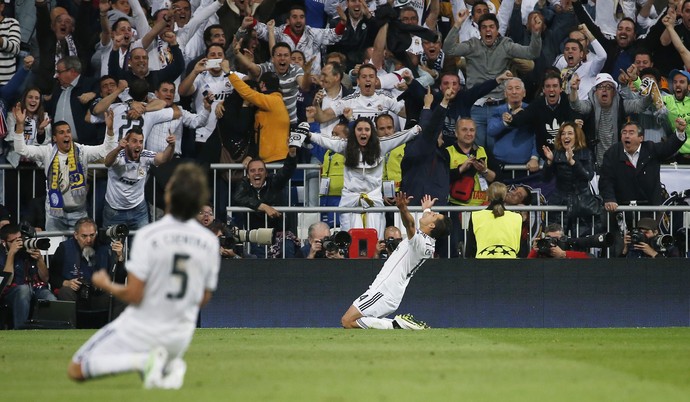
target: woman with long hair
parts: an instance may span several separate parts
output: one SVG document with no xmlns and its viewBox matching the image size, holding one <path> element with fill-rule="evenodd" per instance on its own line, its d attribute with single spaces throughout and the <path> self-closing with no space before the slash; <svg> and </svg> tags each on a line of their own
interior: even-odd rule
<svg viewBox="0 0 690 402">
<path fill-rule="evenodd" d="M 518 213 L 505 210 L 505 199 L 507 192 L 507 188 L 505 184 L 498 182 L 493 182 L 487 190 L 487 197 L 489 204 L 486 209 L 472 212 L 469 224 L 465 256 L 469 258 L 516 258 L 520 248 L 522 221 L 522 216 Z"/>
<path fill-rule="evenodd" d="M 410 140 L 421 131 L 421 127 L 417 125 L 407 130 L 401 131 L 384 138 L 379 138 L 374 124 L 369 118 L 361 117 L 354 122 L 354 128 L 350 130 L 346 140 L 334 137 L 325 137 L 315 133 L 310 133 L 309 138 L 316 144 L 345 156 L 344 179 L 342 194 L 339 207 L 384 207 L 382 191 L 382 180 L 384 160 L 383 156 L 398 146 Z M 385 220 L 384 213 L 341 213 L 340 218 L 341 230 L 346 231 L 352 228 L 373 228 L 377 230 L 378 237 L 382 238 L 385 227 Z"/>
<path fill-rule="evenodd" d="M 572 229 L 571 235 L 577 237 L 591 229 L 592 217 L 595 216 L 595 226 L 599 221 L 599 216 L 603 210 L 603 206 L 600 200 L 593 193 L 590 187 L 590 182 L 594 175 L 594 158 L 591 150 L 587 148 L 585 134 L 581 127 L 573 122 L 563 122 L 556 136 L 553 151 L 546 146 L 542 147 L 546 160 L 544 167 L 544 179 L 549 180 L 555 176 L 556 182 L 556 189 L 549 198 L 549 204 L 569 207 L 561 219 L 566 234 Z M 549 222 L 557 222 L 560 214 L 553 214 L 549 216 Z M 578 222 L 580 226 L 577 231 Z"/>
<path fill-rule="evenodd" d="M 14 172 L 10 171 L 6 174 L 6 186 L 10 194 L 19 194 L 21 201 L 22 211 L 28 212 L 28 204 L 30 200 L 41 197 L 45 195 L 45 175 L 43 169 L 31 169 L 37 166 L 35 162 L 21 156 L 14 151 L 13 140 L 13 135 L 8 135 L 5 139 L 10 145 L 10 149 L 7 155 L 8 162 L 16 169 Z M 34 145 L 49 144 L 51 140 L 51 121 L 45 110 L 39 89 L 34 86 L 26 89 L 18 103 L 19 107 L 25 111 L 24 126 L 24 137 L 26 145 Z M 7 113 L 7 120 L 8 132 L 13 132 L 17 121 L 14 113 Z M 17 210 L 17 198 L 9 197 L 5 200 L 14 214 L 18 212 L 25 213 Z M 22 218 L 17 214 L 17 218 Z"/>
</svg>

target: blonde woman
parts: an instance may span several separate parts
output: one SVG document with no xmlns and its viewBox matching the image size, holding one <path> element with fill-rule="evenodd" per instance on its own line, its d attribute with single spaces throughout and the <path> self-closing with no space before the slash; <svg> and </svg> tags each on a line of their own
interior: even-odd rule
<svg viewBox="0 0 690 402">
<path fill-rule="evenodd" d="M 486 209 L 472 212 L 469 224 L 465 256 L 469 258 L 516 258 L 520 248 L 522 216 L 518 213 L 505 210 L 505 199 L 507 192 L 507 187 L 503 183 L 495 182 L 489 186 L 487 193 L 489 204 Z"/>
</svg>

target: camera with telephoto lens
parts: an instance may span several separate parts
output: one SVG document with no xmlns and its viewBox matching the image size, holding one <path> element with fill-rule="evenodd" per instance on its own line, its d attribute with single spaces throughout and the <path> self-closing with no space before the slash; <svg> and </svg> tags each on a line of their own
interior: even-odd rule
<svg viewBox="0 0 690 402">
<path fill-rule="evenodd" d="M 537 240 L 537 244 L 538 254 L 544 256 L 550 256 L 550 249 L 557 246 L 566 251 L 572 250 L 583 251 L 593 248 L 603 248 L 611 246 L 614 240 L 614 236 L 613 233 L 601 233 L 592 235 L 575 238 L 570 238 L 565 236 L 558 238 L 546 236 L 541 239 Z"/>
<path fill-rule="evenodd" d="M 233 217 L 228 217 L 228 224 L 222 228 L 219 238 L 221 248 L 233 249 L 237 255 L 243 255 L 243 243 L 252 243 L 260 245 L 271 245 L 273 241 L 273 228 L 264 228 L 248 230 L 239 229 L 234 223 Z"/>
<path fill-rule="evenodd" d="M 129 235 L 129 227 L 125 224 L 114 224 L 103 230 L 103 234 L 109 238 L 113 240 L 121 240 L 125 238 Z"/>
<path fill-rule="evenodd" d="M 675 241 L 674 237 L 670 235 L 659 234 L 649 240 L 651 245 L 656 251 L 663 253 L 665 252 L 674 245 Z"/>
<path fill-rule="evenodd" d="M 328 252 L 332 253 L 337 252 L 347 256 L 347 252 L 352 241 L 352 239 L 349 233 L 345 231 L 339 231 L 330 236 L 325 237 L 320 241 L 322 245 L 322 250 L 315 253 L 315 258 L 326 258 Z"/>
<path fill-rule="evenodd" d="M 22 222 L 19 226 L 20 233 L 22 237 L 22 243 L 25 250 L 31 250 L 35 249 L 42 250 L 46 250 L 50 249 L 50 238 L 36 238 L 36 229 L 26 222 Z"/>
</svg>

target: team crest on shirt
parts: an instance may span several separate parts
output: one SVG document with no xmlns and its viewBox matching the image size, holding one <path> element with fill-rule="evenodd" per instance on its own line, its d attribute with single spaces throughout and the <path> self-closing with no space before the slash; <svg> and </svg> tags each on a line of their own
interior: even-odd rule
<svg viewBox="0 0 690 402">
<path fill-rule="evenodd" d="M 384 108 L 382 107 L 384 106 L 379 104 L 377 107 L 377 108 L 379 112 L 383 111 Z"/>
<path fill-rule="evenodd" d="M 142 167 L 141 166 L 138 170 L 138 175 L 141 176 L 145 176 L 146 174 L 146 173 Z"/>
</svg>

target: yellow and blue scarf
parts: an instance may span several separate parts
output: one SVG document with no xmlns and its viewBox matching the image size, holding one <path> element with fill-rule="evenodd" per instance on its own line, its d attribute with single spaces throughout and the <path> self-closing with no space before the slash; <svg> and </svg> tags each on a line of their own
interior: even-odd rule
<svg viewBox="0 0 690 402">
<path fill-rule="evenodd" d="M 53 156 L 48 175 L 50 185 L 48 194 L 50 205 L 50 210 L 49 212 L 51 216 L 64 216 L 64 205 L 63 194 L 60 188 L 60 169 L 57 145 L 53 145 Z M 84 175 L 84 170 L 79 158 L 79 149 L 72 143 L 70 149 L 67 154 L 67 160 L 69 172 L 69 181 L 70 185 L 68 191 L 70 191 L 75 201 L 86 196 L 86 179 Z"/>
</svg>

